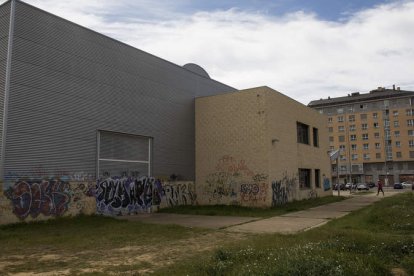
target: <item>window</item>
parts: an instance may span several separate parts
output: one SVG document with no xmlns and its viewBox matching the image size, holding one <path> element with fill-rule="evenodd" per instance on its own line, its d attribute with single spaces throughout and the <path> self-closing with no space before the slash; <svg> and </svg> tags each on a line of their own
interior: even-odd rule
<svg viewBox="0 0 414 276">
<path fill-rule="evenodd" d="M 352 141 L 356 141 L 356 135 L 350 135 L 350 140 Z"/>
<path fill-rule="evenodd" d="M 381 138 L 380 137 L 379 133 L 374 133 L 374 137 L 377 139 Z"/>
<path fill-rule="evenodd" d="M 414 130 L 408 130 L 408 136 L 414 136 Z"/>
<path fill-rule="evenodd" d="M 368 134 L 364 133 L 366 134 L 362 134 L 362 140 L 368 140 Z"/>
<path fill-rule="evenodd" d="M 345 136 L 341 135 L 343 136 L 338 136 L 339 142 L 345 142 Z"/>
<path fill-rule="evenodd" d="M 407 121 L 407 126 L 414 126 L 414 119 L 410 119 L 408 120 Z"/>
<path fill-rule="evenodd" d="M 381 159 L 381 153 L 376 153 L 376 159 Z M 381 169 L 382 168 L 378 169 L 381 170 Z"/>
<path fill-rule="evenodd" d="M 333 127 L 329 127 L 328 130 L 328 132 L 332 133 L 333 131 Z"/>
<path fill-rule="evenodd" d="M 410 158 L 414 158 L 414 151 L 410 151 L 409 154 Z"/>
<path fill-rule="evenodd" d="M 394 127 L 399 127 L 399 122 L 398 121 L 394 121 Z"/>
<path fill-rule="evenodd" d="M 343 116 L 338 116 L 337 119 L 338 122 L 344 122 L 344 120 Z"/>
<path fill-rule="evenodd" d="M 350 131 L 355 131 L 356 127 L 355 125 L 350 125 L 349 127 Z"/>
<path fill-rule="evenodd" d="M 355 115 L 349 115 L 349 122 L 354 122 L 355 120 Z"/>
<path fill-rule="evenodd" d="M 348 109 L 348 110 L 350 113 L 354 112 L 354 107 L 353 106 L 349 106 Z"/>
<path fill-rule="evenodd" d="M 399 137 L 400 135 L 400 131 L 394 131 L 394 135 L 395 137 Z"/>
<path fill-rule="evenodd" d="M 387 127 L 391 126 L 390 125 L 390 124 L 389 120 L 385 119 L 387 120 L 384 120 L 384 125 Z"/>
<path fill-rule="evenodd" d="M 361 104 L 360 107 L 362 109 L 367 109 L 367 104 Z"/>
<path fill-rule="evenodd" d="M 357 151 L 357 145 L 356 144 L 352 144 L 351 146 L 351 150 L 355 151 L 356 149 Z"/>
<path fill-rule="evenodd" d="M 380 143 L 375 143 L 375 149 L 380 149 Z"/>
<path fill-rule="evenodd" d="M 346 156 L 344 155 L 340 155 L 340 160 L 342 161 L 346 161 Z"/>
<path fill-rule="evenodd" d="M 406 111 L 406 115 L 409 116 L 413 116 L 414 112 L 414 109 L 407 109 Z"/>
<path fill-rule="evenodd" d="M 366 150 L 370 149 L 369 148 L 369 144 L 368 143 L 364 143 L 363 145 L 363 149 Z"/>
<path fill-rule="evenodd" d="M 358 158 L 358 154 L 352 154 L 351 157 L 352 155 L 352 160 L 357 160 Z"/>
<path fill-rule="evenodd" d="M 318 188 L 320 187 L 320 171 L 319 169 L 315 169 L 315 187 Z"/>
<path fill-rule="evenodd" d="M 339 148 L 343 153 L 345 150 L 345 145 L 340 145 Z"/>
<path fill-rule="evenodd" d="M 398 109 L 396 112 L 394 109 L 393 114 L 393 116 L 396 117 L 399 115 Z"/>
<path fill-rule="evenodd" d="M 367 118 L 367 114 L 360 114 L 361 121 L 362 120 L 366 120 Z"/>
<path fill-rule="evenodd" d="M 409 140 L 409 147 L 414 147 L 414 140 Z"/>
<path fill-rule="evenodd" d="M 344 132 L 344 126 L 338 126 L 338 132 Z"/>
<path fill-rule="evenodd" d="M 311 170 L 309 169 L 304 169 L 300 168 L 299 171 L 299 182 L 300 188 L 310 188 L 311 186 Z"/>
<path fill-rule="evenodd" d="M 337 111 L 338 114 L 342 114 L 344 111 L 344 109 L 342 108 L 338 108 Z"/>
<path fill-rule="evenodd" d="M 330 136 L 329 139 L 330 142 L 334 142 L 334 137 L 332 136 Z"/>
<path fill-rule="evenodd" d="M 401 142 L 400 141 L 396 141 L 395 144 L 396 147 L 399 148 L 401 147 Z"/>
<path fill-rule="evenodd" d="M 340 171 L 345 172 L 347 171 L 347 166 L 345 165 L 341 165 L 340 167 Z"/>
<path fill-rule="evenodd" d="M 313 128 L 313 143 L 314 147 L 318 147 L 319 145 L 318 129 L 317 128 Z"/>
<path fill-rule="evenodd" d="M 332 151 L 334 150 L 334 146 L 329 146 L 329 150 Z"/>
<path fill-rule="evenodd" d="M 332 117 L 328 117 L 328 123 L 332 123 Z"/>
<path fill-rule="evenodd" d="M 378 113 L 373 113 L 372 115 L 374 119 L 377 119 L 378 117 Z"/>
<path fill-rule="evenodd" d="M 373 124 L 374 128 L 379 128 L 379 124 L 380 123 L 376 122 Z"/>
<path fill-rule="evenodd" d="M 366 153 L 364 154 L 363 155 L 363 159 L 365 160 L 369 160 L 370 159 L 370 155 Z"/>
<path fill-rule="evenodd" d="M 368 124 L 364 123 L 361 125 L 362 130 L 367 130 L 368 126 Z"/>
<path fill-rule="evenodd" d="M 396 152 L 396 157 L 398 158 L 402 158 L 402 153 L 400 152 Z"/>
<path fill-rule="evenodd" d="M 307 144 L 309 145 L 309 126 L 305 124 L 298 122 L 297 123 L 297 141 L 298 143 Z"/>
</svg>

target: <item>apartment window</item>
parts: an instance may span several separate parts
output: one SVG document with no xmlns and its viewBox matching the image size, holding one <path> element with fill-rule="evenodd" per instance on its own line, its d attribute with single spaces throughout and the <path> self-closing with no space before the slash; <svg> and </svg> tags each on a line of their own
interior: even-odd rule
<svg viewBox="0 0 414 276">
<path fill-rule="evenodd" d="M 342 108 L 338 108 L 337 111 L 338 114 L 342 114 L 344 111 L 344 109 Z"/>
<path fill-rule="evenodd" d="M 373 113 L 372 115 L 374 119 L 377 119 L 378 117 L 378 113 Z"/>
<path fill-rule="evenodd" d="M 368 124 L 364 123 L 361 125 L 362 130 L 367 130 L 368 128 Z"/>
<path fill-rule="evenodd" d="M 410 158 L 414 158 L 414 151 L 409 151 L 409 156 Z"/>
<path fill-rule="evenodd" d="M 375 143 L 375 149 L 380 149 L 380 143 Z"/>
<path fill-rule="evenodd" d="M 354 107 L 353 106 L 349 106 L 348 109 L 348 110 L 350 113 L 354 112 Z"/>
<path fill-rule="evenodd" d="M 366 150 L 370 149 L 369 148 L 369 144 L 368 143 L 364 143 L 363 145 L 363 149 Z"/>
<path fill-rule="evenodd" d="M 393 116 L 396 117 L 400 114 L 399 113 L 398 111 L 393 111 Z"/>
<path fill-rule="evenodd" d="M 298 122 L 297 123 L 297 141 L 298 143 L 307 144 L 309 145 L 309 126 L 305 124 Z"/>
<path fill-rule="evenodd" d="M 356 135 L 350 135 L 350 140 L 352 141 L 356 141 Z"/>
<path fill-rule="evenodd" d="M 332 151 L 334 150 L 334 146 L 329 146 L 329 150 Z"/>
<path fill-rule="evenodd" d="M 313 128 L 313 143 L 314 147 L 318 147 L 319 145 L 319 141 L 318 130 L 317 128 Z"/>
<path fill-rule="evenodd" d="M 366 120 L 367 118 L 367 114 L 360 114 L 361 121 L 362 120 Z"/>
<path fill-rule="evenodd" d="M 367 104 L 361 104 L 360 107 L 362 109 L 367 109 Z"/>
<path fill-rule="evenodd" d="M 407 126 L 414 126 L 414 119 L 410 119 L 408 120 L 407 121 Z"/>
<path fill-rule="evenodd" d="M 352 154 L 351 157 L 352 155 L 352 160 L 357 160 L 358 158 L 358 154 Z"/>
<path fill-rule="evenodd" d="M 333 136 L 329 136 L 329 140 L 330 142 L 334 142 L 334 137 Z"/>
<path fill-rule="evenodd" d="M 345 136 L 341 135 L 343 136 L 338 136 L 339 142 L 345 142 Z"/>
<path fill-rule="evenodd" d="M 340 160 L 342 161 L 346 161 L 346 156 L 344 155 L 340 155 Z"/>
<path fill-rule="evenodd" d="M 379 128 L 379 124 L 380 123 L 376 122 L 373 124 L 374 128 Z"/>
<path fill-rule="evenodd" d="M 384 120 L 384 125 L 387 127 L 391 126 L 390 125 L 390 124 L 389 120 L 385 119 L 387 120 Z"/>
<path fill-rule="evenodd" d="M 357 145 L 356 144 L 352 144 L 351 147 L 351 148 L 353 151 L 357 150 Z"/>
<path fill-rule="evenodd" d="M 409 147 L 414 147 L 414 140 L 409 140 Z"/>
<path fill-rule="evenodd" d="M 368 140 L 368 134 L 364 133 L 366 134 L 362 134 L 362 140 Z"/>
<path fill-rule="evenodd" d="M 347 166 L 345 165 L 341 165 L 340 167 L 340 171 L 345 172 L 347 171 Z"/>
<path fill-rule="evenodd" d="M 332 133 L 333 131 L 333 127 L 329 127 L 328 130 L 328 132 Z"/>
<path fill-rule="evenodd" d="M 370 159 L 370 155 L 368 154 L 363 154 L 363 159 L 365 160 L 369 160 Z"/>
<path fill-rule="evenodd" d="M 311 171 L 312 170 L 308 169 L 299 168 L 299 180 L 300 188 L 310 188 L 311 186 Z"/>
<path fill-rule="evenodd" d="M 342 152 L 345 151 L 345 145 L 340 145 L 339 148 Z"/>
<path fill-rule="evenodd" d="M 376 153 L 376 159 L 381 159 L 381 153 Z M 381 170 L 381 169 L 382 168 L 378 169 Z"/>
<path fill-rule="evenodd" d="M 379 133 L 374 133 L 374 138 L 379 139 L 380 137 Z"/>
<path fill-rule="evenodd" d="M 399 148 L 401 147 L 401 142 L 400 141 L 396 141 L 395 144 L 396 147 Z"/>
<path fill-rule="evenodd" d="M 333 119 L 332 121 L 332 117 L 328 117 L 328 123 L 332 123 Z"/>
<path fill-rule="evenodd" d="M 402 158 L 402 153 L 400 152 L 396 152 L 396 158 Z"/>
<path fill-rule="evenodd" d="M 400 131 L 394 131 L 394 135 L 395 137 L 399 137 L 400 135 Z"/>
<path fill-rule="evenodd" d="M 344 126 L 338 126 L 338 132 L 344 132 Z"/>
<path fill-rule="evenodd" d="M 414 112 L 414 109 L 407 109 L 406 111 L 406 115 L 409 116 L 413 116 Z"/>
<path fill-rule="evenodd" d="M 355 115 L 349 115 L 349 122 L 354 122 L 355 120 Z"/>
<path fill-rule="evenodd" d="M 315 187 L 318 188 L 320 187 L 320 171 L 319 169 L 315 169 Z"/>
<path fill-rule="evenodd" d="M 399 127 L 399 122 L 398 121 L 394 121 L 394 127 Z"/>
<path fill-rule="evenodd" d="M 354 125 L 350 125 L 349 128 L 350 131 L 355 131 L 356 130 L 356 126 Z"/>
<path fill-rule="evenodd" d="M 408 130 L 408 136 L 414 136 L 414 130 Z"/>
<path fill-rule="evenodd" d="M 344 122 L 344 117 L 342 116 L 338 116 L 337 119 L 338 122 Z"/>
</svg>

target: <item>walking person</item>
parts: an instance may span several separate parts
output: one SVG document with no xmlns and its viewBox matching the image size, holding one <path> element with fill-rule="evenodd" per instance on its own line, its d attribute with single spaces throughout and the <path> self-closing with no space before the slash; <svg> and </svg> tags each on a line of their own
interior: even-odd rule
<svg viewBox="0 0 414 276">
<path fill-rule="evenodd" d="M 378 192 L 377 190 L 377 195 L 378 197 L 380 190 L 383 194 L 384 197 L 384 195 L 383 186 L 380 180 L 378 180 L 377 182 Z"/>
</svg>

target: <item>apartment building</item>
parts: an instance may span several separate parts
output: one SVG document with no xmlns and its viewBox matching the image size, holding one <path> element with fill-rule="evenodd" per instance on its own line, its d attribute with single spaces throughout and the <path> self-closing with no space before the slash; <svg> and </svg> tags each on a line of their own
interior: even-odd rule
<svg viewBox="0 0 414 276">
<path fill-rule="evenodd" d="M 307 105 L 317 110 L 326 117 L 329 139 L 329 150 L 341 149 L 338 164 L 332 164 L 332 173 L 334 178 L 338 171 L 340 183 L 351 182 L 374 182 L 378 179 L 389 185 L 402 181 L 414 182 L 414 92 L 401 90 L 398 86 L 391 89 L 380 87 L 367 93 L 356 92 L 343 97 L 323 99 L 312 101 Z"/>
</svg>

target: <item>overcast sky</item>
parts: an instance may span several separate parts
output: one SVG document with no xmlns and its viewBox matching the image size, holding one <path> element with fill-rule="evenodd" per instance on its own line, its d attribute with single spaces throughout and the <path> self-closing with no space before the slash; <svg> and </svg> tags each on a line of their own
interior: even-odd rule
<svg viewBox="0 0 414 276">
<path fill-rule="evenodd" d="M 240 89 L 266 85 L 306 104 L 315 99 L 340 96 L 356 91 L 367 92 L 379 86 L 390 87 L 395 84 L 405 90 L 414 90 L 414 1 L 372 0 L 277 0 L 271 1 L 259 0 L 241 1 L 229 0 L 32 0 L 25 2 L 180 65 L 192 62 L 204 68 L 212 78 Z"/>
</svg>

